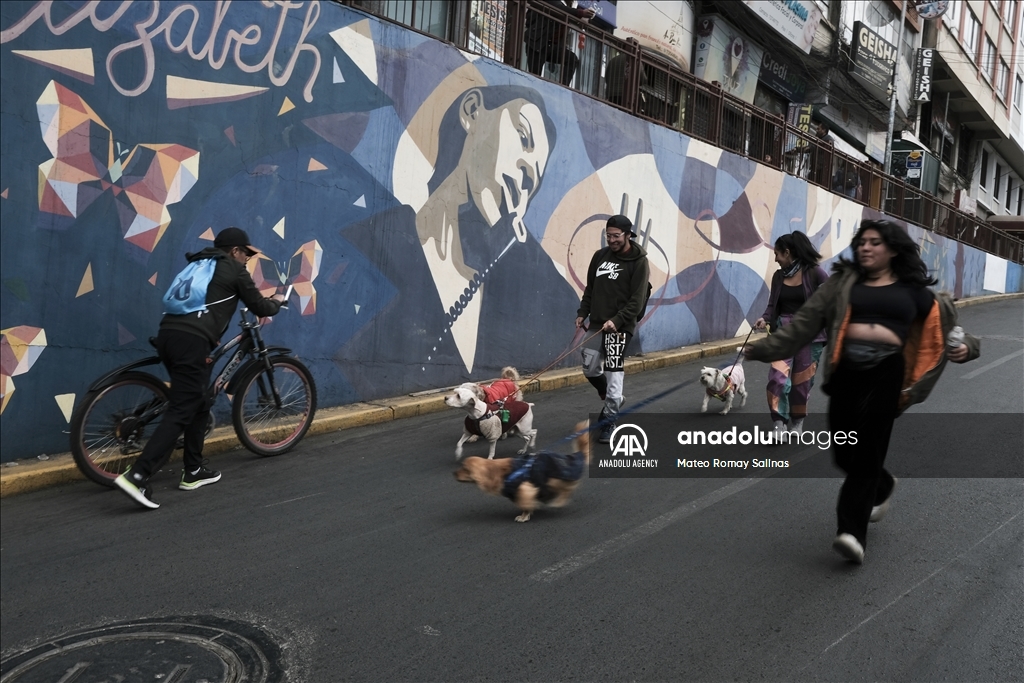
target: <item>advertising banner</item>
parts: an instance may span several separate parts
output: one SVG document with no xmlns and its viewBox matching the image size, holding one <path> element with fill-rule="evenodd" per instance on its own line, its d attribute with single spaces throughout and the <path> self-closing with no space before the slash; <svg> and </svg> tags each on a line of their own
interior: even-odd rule
<svg viewBox="0 0 1024 683">
<path fill-rule="evenodd" d="M 918 102 L 927 102 L 931 101 L 931 88 L 934 48 L 919 48 L 916 53 L 912 100 Z"/>
<path fill-rule="evenodd" d="M 771 53 L 766 50 L 763 55 L 759 78 L 760 82 L 791 102 L 803 102 L 806 92 L 806 82 L 796 74 L 789 64 L 777 60 Z"/>
<path fill-rule="evenodd" d="M 763 58 L 763 49 L 718 16 L 706 16 L 699 19 L 696 33 L 697 43 L 694 58 L 694 75 L 709 82 L 717 81 L 721 83 L 723 90 L 752 104 Z"/>
<path fill-rule="evenodd" d="M 606 31 L 613 31 L 617 25 L 617 6 L 607 0 L 578 0 L 577 7 L 583 9 L 593 9 L 595 14 L 590 21 L 591 25 Z"/>
<path fill-rule="evenodd" d="M 638 41 L 643 48 L 656 53 L 672 61 L 685 71 L 690 71 L 690 56 L 693 45 L 693 12 L 689 3 L 682 0 L 661 1 L 657 2 L 634 0 L 617 4 L 615 36 L 622 39 L 632 38 Z"/>
<path fill-rule="evenodd" d="M 744 0 L 744 4 L 765 21 L 772 28 L 799 48 L 805 53 L 809 53 L 822 16 L 820 11 L 812 0 Z"/>
<path fill-rule="evenodd" d="M 804 104 L 798 103 L 789 106 L 787 114 L 787 123 L 791 126 L 808 135 L 811 135 L 811 127 L 814 105 L 808 103 Z M 806 148 L 808 145 L 807 141 L 797 136 L 789 135 L 790 140 L 787 141 L 786 152 L 790 151 L 795 148 L 802 149 Z"/>
<path fill-rule="evenodd" d="M 470 10 L 469 47 L 472 51 L 489 57 L 498 61 L 502 61 L 505 38 L 505 30 L 507 13 L 506 0 L 472 0 Z"/>
</svg>

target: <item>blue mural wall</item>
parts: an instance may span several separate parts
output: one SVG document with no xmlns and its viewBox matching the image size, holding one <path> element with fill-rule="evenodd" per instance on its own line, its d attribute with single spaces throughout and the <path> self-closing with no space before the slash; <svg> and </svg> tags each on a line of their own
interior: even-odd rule
<svg viewBox="0 0 1024 683">
<path fill-rule="evenodd" d="M 2 382 L 2 460 L 65 451 L 70 411 L 94 377 L 151 352 L 146 340 L 158 329 L 162 295 L 189 252 L 199 251 L 225 226 L 242 226 L 265 253 L 248 266 L 266 295 L 295 284 L 292 306 L 265 327 L 268 342 L 292 347 L 312 368 L 324 407 L 495 377 L 507 363 L 527 372 L 542 367 L 573 343 L 573 323 L 589 257 L 599 247 L 605 218 L 624 208 L 645 234 L 656 292 L 637 336 L 647 352 L 745 333 L 763 310 L 774 265 L 770 245 L 780 233 L 805 230 L 829 260 L 842 253 L 867 209 L 803 181 L 614 110 L 589 98 L 344 7 L 328 3 L 0 2 L 0 153 Z M 1021 289 L 1021 267 L 911 227 L 942 287 L 961 296 Z"/>
</svg>

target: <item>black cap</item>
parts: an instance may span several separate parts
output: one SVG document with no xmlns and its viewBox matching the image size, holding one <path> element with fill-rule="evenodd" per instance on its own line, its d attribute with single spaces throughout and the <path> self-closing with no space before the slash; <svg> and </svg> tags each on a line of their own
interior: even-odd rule
<svg viewBox="0 0 1024 683">
<path fill-rule="evenodd" d="M 236 227 L 229 227 L 222 230 L 216 237 L 214 241 L 214 246 L 223 249 L 228 249 L 232 247 L 239 247 L 245 249 L 249 256 L 254 256 L 260 251 L 251 245 L 249 237 L 246 232 Z"/>
<path fill-rule="evenodd" d="M 608 220 L 606 224 L 606 228 L 616 228 L 635 236 L 632 223 L 625 215 L 613 215 Z"/>
</svg>

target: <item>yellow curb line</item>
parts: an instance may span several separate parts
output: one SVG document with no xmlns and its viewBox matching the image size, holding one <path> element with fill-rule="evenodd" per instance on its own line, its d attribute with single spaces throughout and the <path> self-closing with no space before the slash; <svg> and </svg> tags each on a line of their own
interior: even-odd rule
<svg viewBox="0 0 1024 683">
<path fill-rule="evenodd" d="M 328 433 L 442 411 L 446 408 L 443 402 L 446 389 L 434 392 L 363 402 L 319 410 L 308 433 L 312 435 Z M 0 472 L 0 498 L 84 479 L 69 453 L 51 456 L 45 461 L 30 459 L 19 460 L 17 467 L 4 466 Z M 744 341 L 745 335 L 729 340 L 688 346 L 626 359 L 625 370 L 627 374 L 665 368 L 706 357 L 735 354 L 737 346 Z M 579 367 L 548 372 L 522 388 L 525 393 L 535 393 L 585 384 L 586 380 Z M 204 454 L 213 455 L 241 448 L 232 428 L 227 426 L 216 429 L 205 443 Z M 1024 297 L 1024 293 L 1011 293 L 965 299 L 955 302 L 958 307 Z M 171 461 L 181 459 L 181 452 L 176 450 Z"/>
</svg>

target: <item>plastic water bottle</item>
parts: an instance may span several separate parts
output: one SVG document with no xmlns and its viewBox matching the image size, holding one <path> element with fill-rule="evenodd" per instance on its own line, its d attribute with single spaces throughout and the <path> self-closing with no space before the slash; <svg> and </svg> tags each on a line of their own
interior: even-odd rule
<svg viewBox="0 0 1024 683">
<path fill-rule="evenodd" d="M 960 346 L 964 340 L 964 329 L 958 325 L 951 330 L 947 337 L 946 342 L 947 346 L 951 349 L 954 349 Z"/>
</svg>

